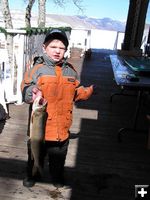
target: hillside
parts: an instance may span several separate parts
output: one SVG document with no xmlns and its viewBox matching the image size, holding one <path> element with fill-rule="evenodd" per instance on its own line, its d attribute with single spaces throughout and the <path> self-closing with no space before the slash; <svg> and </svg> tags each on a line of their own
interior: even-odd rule
<svg viewBox="0 0 150 200">
<path fill-rule="evenodd" d="M 98 29 L 107 30 L 124 31 L 125 27 L 125 22 L 116 21 L 106 17 L 107 18 L 99 19 L 95 18 L 91 18 L 84 16 L 73 16 L 61 15 L 51 14 L 47 14 L 46 17 L 46 27 L 50 27 L 50 26 L 54 27 L 59 26 L 70 26 L 71 28 L 82 29 Z M 25 22 L 24 18 L 25 15 L 23 11 L 19 10 L 11 10 L 12 19 L 14 28 L 18 28 L 25 27 Z M 31 23 L 32 27 L 37 27 L 37 15 L 33 14 L 32 13 Z M 0 11 L 0 26 L 3 27 L 5 27 L 4 26 L 2 14 Z"/>
</svg>

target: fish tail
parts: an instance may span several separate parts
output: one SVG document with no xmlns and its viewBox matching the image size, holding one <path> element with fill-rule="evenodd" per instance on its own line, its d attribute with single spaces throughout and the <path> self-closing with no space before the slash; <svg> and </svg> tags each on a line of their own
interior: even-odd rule
<svg viewBox="0 0 150 200">
<path fill-rule="evenodd" d="M 35 177 L 38 176 L 42 177 L 43 173 L 43 170 L 41 166 L 39 166 L 33 165 L 32 174 L 33 178 L 35 175 Z"/>
</svg>

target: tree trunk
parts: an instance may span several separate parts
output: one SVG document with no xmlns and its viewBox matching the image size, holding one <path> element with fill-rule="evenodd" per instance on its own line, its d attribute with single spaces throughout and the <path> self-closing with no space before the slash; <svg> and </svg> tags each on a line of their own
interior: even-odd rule
<svg viewBox="0 0 150 200">
<path fill-rule="evenodd" d="M 8 29 L 13 29 L 12 20 L 10 11 L 9 7 L 8 0 L 1 0 L 2 9 L 3 19 L 4 17 L 5 28 Z M 7 34 L 6 37 L 6 45 L 8 53 L 8 59 L 10 66 L 13 66 L 13 36 L 9 34 Z"/>
<path fill-rule="evenodd" d="M 39 5 L 38 6 L 39 10 L 38 23 L 38 27 L 40 28 L 44 28 L 45 27 L 46 19 L 46 0 L 40 0 L 38 1 Z"/>
<path fill-rule="evenodd" d="M 27 28 L 31 28 L 31 12 L 33 5 L 35 2 L 35 0 L 29 0 L 28 4 L 26 8 L 25 21 L 26 26 Z"/>
</svg>

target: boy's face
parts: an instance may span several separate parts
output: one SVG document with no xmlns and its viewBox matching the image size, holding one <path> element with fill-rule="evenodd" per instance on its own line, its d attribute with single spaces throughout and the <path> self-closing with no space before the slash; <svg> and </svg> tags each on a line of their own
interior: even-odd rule
<svg viewBox="0 0 150 200">
<path fill-rule="evenodd" d="M 53 60 L 57 62 L 61 61 L 64 57 L 65 51 L 66 53 L 66 48 L 62 41 L 57 39 L 52 39 L 54 40 L 51 40 L 47 42 L 44 44 L 43 45 L 43 51 Z"/>
</svg>

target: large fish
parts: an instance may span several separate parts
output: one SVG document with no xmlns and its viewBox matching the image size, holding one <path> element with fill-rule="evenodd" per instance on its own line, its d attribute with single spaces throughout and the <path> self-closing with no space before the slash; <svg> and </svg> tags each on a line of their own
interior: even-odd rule
<svg viewBox="0 0 150 200">
<path fill-rule="evenodd" d="M 33 176 L 37 174 L 37 173 L 41 173 L 39 174 L 42 175 L 42 168 L 40 162 L 40 153 L 42 149 L 41 150 L 42 143 L 44 139 L 45 133 L 45 127 L 47 116 L 46 108 L 47 104 L 47 102 L 44 98 L 40 97 L 37 97 L 34 101 L 33 103 L 32 110 L 31 118 L 30 123 L 30 135 L 31 147 L 31 151 L 34 161 L 34 163 L 32 173 Z"/>
</svg>

